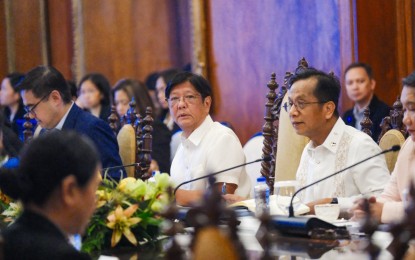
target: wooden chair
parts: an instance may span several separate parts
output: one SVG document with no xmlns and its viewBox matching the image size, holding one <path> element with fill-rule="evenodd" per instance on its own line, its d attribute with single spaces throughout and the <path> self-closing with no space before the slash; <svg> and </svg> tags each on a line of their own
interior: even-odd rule
<svg viewBox="0 0 415 260">
<path fill-rule="evenodd" d="M 398 145 L 402 146 L 405 141 L 407 134 L 405 127 L 403 123 L 403 106 L 400 101 L 400 97 L 397 97 L 397 99 L 394 103 L 390 112 L 390 115 L 382 119 L 381 125 L 380 126 L 382 130 L 379 136 L 378 143 L 382 150 L 390 149 L 394 145 Z M 386 153 L 385 156 L 386 161 L 389 171 L 392 172 L 397 159 L 398 153 Z"/>
<path fill-rule="evenodd" d="M 403 106 L 401 102 L 400 101 L 400 97 L 398 96 L 396 101 L 394 103 L 390 112 L 390 115 L 382 119 L 382 121 L 380 125 L 381 129 L 382 129 L 378 139 L 378 143 L 380 143 L 380 141 L 384 134 L 388 131 L 392 129 L 394 129 L 402 133 L 402 135 L 406 138 L 407 134 L 405 127 L 403 123 Z"/>
<path fill-rule="evenodd" d="M 123 165 L 130 165 L 137 164 L 133 167 L 126 167 L 125 169 L 129 177 L 139 178 L 144 180 L 149 178 L 152 176 L 148 172 L 152 158 L 151 159 L 152 145 L 152 132 L 153 130 L 152 125 L 153 121 L 151 107 L 147 107 L 146 112 L 146 116 L 143 118 L 136 112 L 134 99 L 130 103 L 130 108 L 125 116 L 120 119 L 116 113 L 114 106 L 109 118 L 110 126 L 116 135 L 119 147 L 119 152 Z"/>
<path fill-rule="evenodd" d="M 382 150 L 390 149 L 394 145 L 403 145 L 407 135 L 403 122 L 403 107 L 398 96 L 397 99 L 394 103 L 390 111 L 390 115 L 383 118 L 380 125 L 381 131 L 377 141 Z M 364 117 L 361 123 L 362 131 L 371 136 L 371 132 L 372 122 L 369 118 L 370 113 L 369 108 L 366 108 L 364 112 Z M 389 171 L 392 172 L 398 155 L 398 153 L 386 153 L 385 156 L 386 161 Z"/>
<path fill-rule="evenodd" d="M 303 149 L 309 140 L 305 137 L 297 135 L 291 124 L 288 114 L 282 107 L 284 103 L 288 100 L 287 91 L 289 80 L 293 74 L 287 71 L 284 79 L 284 83 L 280 89 L 277 96 L 275 90 L 279 87 L 275 80 L 275 73 L 271 73 L 271 79 L 267 86 L 269 89 L 267 96 L 267 102 L 265 106 L 265 123 L 263 127 L 263 134 L 264 138 L 263 147 L 263 157 L 269 156 L 273 157 L 271 162 L 262 162 L 261 167 L 261 173 L 266 179 L 272 193 L 273 192 L 274 181 L 287 180 L 294 180 L 296 177 L 296 173 L 300 160 Z M 296 72 L 308 67 L 307 61 L 303 58 L 298 62 L 298 66 L 295 71 Z"/>
<path fill-rule="evenodd" d="M 379 145 L 382 150 L 390 149 L 393 145 L 398 145 L 402 146 L 405 141 L 405 136 L 399 131 L 395 129 L 390 129 L 383 135 L 379 142 Z M 385 154 L 385 158 L 389 171 L 392 172 L 394 168 L 397 159 L 398 153 L 396 152 L 390 152 Z"/>
</svg>

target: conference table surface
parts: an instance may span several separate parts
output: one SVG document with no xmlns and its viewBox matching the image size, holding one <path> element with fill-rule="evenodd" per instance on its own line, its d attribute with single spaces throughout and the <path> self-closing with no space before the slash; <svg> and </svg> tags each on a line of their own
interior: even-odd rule
<svg viewBox="0 0 415 260">
<path fill-rule="evenodd" d="M 364 249 L 368 244 L 368 238 L 363 234 L 358 232 L 358 224 L 354 222 L 343 221 L 339 221 L 333 224 L 340 225 L 344 225 L 351 231 L 352 239 L 348 240 L 338 240 L 329 242 L 312 240 L 304 238 L 290 237 L 280 237 L 272 246 L 270 250 L 272 256 L 276 259 L 351 259 L 355 260 L 364 259 L 370 259 L 369 254 Z M 260 225 L 259 220 L 253 216 L 248 215 L 238 218 L 241 222 L 238 228 L 238 235 L 245 248 L 248 259 L 261 259 L 264 250 L 256 238 L 256 234 Z M 144 246 L 137 252 L 132 252 L 127 250 L 110 253 L 120 259 L 135 259 L 131 256 L 137 255 L 138 259 L 163 259 L 163 254 L 171 241 L 171 239 L 165 237 L 159 241 L 158 245 Z M 372 242 L 381 248 L 380 254 L 377 259 L 393 259 L 393 255 L 386 249 L 392 240 L 391 234 L 385 231 L 376 231 L 372 237 Z M 190 258 L 189 247 L 192 237 L 193 228 L 186 228 L 186 232 L 181 234 L 176 234 L 176 240 L 188 253 L 185 255 Z"/>
</svg>

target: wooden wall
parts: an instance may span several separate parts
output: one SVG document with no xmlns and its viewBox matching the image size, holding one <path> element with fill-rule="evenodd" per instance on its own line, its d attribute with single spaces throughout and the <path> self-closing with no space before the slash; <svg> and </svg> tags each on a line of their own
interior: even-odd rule
<svg viewBox="0 0 415 260">
<path fill-rule="evenodd" d="M 414 30 L 412 25 L 415 5 L 413 0 L 401 0 L 397 1 L 383 0 L 356 0 L 356 16 L 358 60 L 369 63 L 372 66 L 377 84 L 375 93 L 388 104 L 392 105 L 393 103 L 400 94 L 401 86 L 401 79 L 414 70 L 414 56 L 413 52 L 414 44 Z"/>
<path fill-rule="evenodd" d="M 243 143 L 262 128 L 266 87 L 270 74 L 276 71 L 278 83 L 282 83 L 284 73 L 295 68 L 299 59 L 305 57 L 311 66 L 327 71 L 333 71 L 342 79 L 342 71 L 351 62 L 359 60 L 368 62 L 373 66 L 378 84 L 376 92 L 380 98 L 391 104 L 400 90 L 400 79 L 414 69 L 414 0 L 289 0 L 265 0 L 261 1 L 247 0 L 212 0 L 204 1 L 207 30 L 208 76 L 214 91 L 214 106 L 213 115 L 216 120 L 230 122 Z M 192 2 L 202 0 L 16 0 L 0 0 L 0 39 L 0 76 L 14 70 L 25 72 L 38 64 L 49 64 L 58 68 L 67 78 L 78 79 L 85 73 L 97 71 L 105 74 L 113 85 L 121 77 L 132 77 L 143 80 L 151 72 L 172 67 L 180 67 L 190 62 L 192 53 L 192 31 L 189 12 Z M 340 104 L 340 111 L 350 108 L 352 104 L 343 92 Z"/>
<path fill-rule="evenodd" d="M 147 75 L 152 72 L 173 67 L 181 67 L 191 62 L 189 4 L 187 0 L 122 0 L 118 1 L 108 0 L 0 0 L 2 14 L 9 14 L 13 40 L 11 44 L 7 45 L 6 22 L 1 22 L 0 48 L 1 60 L 5 63 L 0 65 L 0 72 L 3 76 L 11 70 L 26 71 L 39 64 L 48 64 L 56 67 L 68 78 L 78 80 L 83 74 L 91 72 L 100 72 L 107 76 L 112 84 L 123 77 L 131 77 L 144 80 Z M 41 26 L 42 20 L 45 25 L 45 37 L 43 42 Z M 13 53 L 14 62 L 8 58 L 7 52 Z M 43 16 L 40 9 L 42 5 L 46 8 Z M 12 7 L 8 10 L 4 10 L 8 3 Z M 9 62 L 13 65 L 8 68 Z"/>
<path fill-rule="evenodd" d="M 393 1 L 389 0 L 353 0 L 263 1 L 212 0 L 208 2 L 209 52 L 209 75 L 214 87 L 215 99 L 214 109 L 216 120 L 231 122 L 242 142 L 246 142 L 254 133 L 262 129 L 265 95 L 267 90 L 266 85 L 272 72 L 276 72 L 278 83 L 282 83 L 285 71 L 294 70 L 300 57 L 305 57 L 311 66 L 327 71 L 333 71 L 343 83 L 343 72 L 347 65 L 355 61 L 365 61 L 373 66 L 378 84 L 376 94 L 391 106 L 400 92 L 400 79 L 414 70 L 414 0 Z M 347 97 L 343 88 L 339 106 L 340 114 L 354 105 Z"/>
<path fill-rule="evenodd" d="M 334 71 L 336 75 L 340 75 L 342 66 L 341 47 L 341 37 L 340 14 L 341 10 L 338 1 L 332 0 L 321 1 L 317 0 L 311 1 L 227 1 L 215 0 L 209 2 L 209 32 L 210 36 L 209 61 L 209 74 L 214 86 L 216 119 L 231 122 L 243 142 L 256 132 L 262 130 L 265 98 L 267 91 L 266 85 L 272 72 L 276 72 L 277 80 L 281 85 L 286 71 L 292 71 L 297 67 L 297 63 L 303 56 L 308 61 L 309 65 L 325 71 Z M 349 32 L 350 28 L 345 27 Z"/>
<path fill-rule="evenodd" d="M 43 39 L 44 26 L 42 26 L 42 20 L 44 16 L 42 1 L 8 0 L 3 0 L 1 3 L 3 11 L 0 40 L 3 45 L 1 55 L 2 65 L 2 75 L 3 75 L 14 70 L 23 72 L 41 63 L 48 58 L 44 48 L 46 43 Z M 3 66 L 3 60 L 5 64 Z"/>
</svg>

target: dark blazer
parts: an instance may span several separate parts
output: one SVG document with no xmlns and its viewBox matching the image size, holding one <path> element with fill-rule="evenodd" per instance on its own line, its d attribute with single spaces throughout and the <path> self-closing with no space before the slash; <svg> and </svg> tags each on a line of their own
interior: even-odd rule
<svg viewBox="0 0 415 260">
<path fill-rule="evenodd" d="M 22 104 L 20 104 L 15 116 L 11 122 L 10 119 L 11 110 L 7 107 L 4 108 L 4 114 L 6 119 L 6 123 L 5 124 L 9 126 L 21 139 L 22 141 L 23 133 L 23 127 L 20 126 L 20 130 L 18 125 L 17 120 L 24 120 L 24 116 L 26 113 Z"/>
<path fill-rule="evenodd" d="M 123 165 L 119 154 L 119 150 L 116 138 L 108 123 L 102 120 L 97 118 L 88 112 L 84 111 L 75 104 L 74 103 L 64 123 L 62 130 L 74 130 L 87 136 L 95 143 L 97 150 L 100 154 L 101 163 L 103 168 Z M 120 179 L 121 175 L 120 170 L 109 171 L 109 175 L 116 180 Z M 124 169 L 122 169 L 123 176 L 126 176 Z"/>
<path fill-rule="evenodd" d="M 21 216 L 10 226 L 5 229 L 2 233 L 4 240 L 4 259 L 25 259 L 38 260 L 51 259 L 70 260 L 77 259 L 91 259 L 87 254 L 79 252 L 71 245 L 69 244 L 65 235 L 51 222 L 45 217 L 26 209 Z"/>
<path fill-rule="evenodd" d="M 19 155 L 19 153 L 23 146 L 23 142 L 19 139 L 17 135 L 12 129 L 5 125 L 1 128 L 3 135 L 3 144 L 6 154 L 12 157 L 15 157 Z"/>
<path fill-rule="evenodd" d="M 154 120 L 153 125 L 153 131 L 152 158 L 158 163 L 159 167 L 161 173 L 170 173 L 170 144 L 172 135 L 170 131 L 165 124 L 157 120 Z"/>
<path fill-rule="evenodd" d="M 376 142 L 381 131 L 380 124 L 383 118 L 390 115 L 390 107 L 386 104 L 380 100 L 374 95 L 369 105 L 370 112 L 370 116 L 369 117 L 371 120 L 373 124 L 371 131 L 372 133 L 372 139 Z M 343 118 L 344 122 L 348 125 L 355 127 L 356 121 L 356 120 L 353 113 L 353 109 L 350 109 L 344 113 Z"/>
<path fill-rule="evenodd" d="M 111 106 L 109 105 L 102 105 L 100 113 L 99 118 L 105 121 L 106 122 L 108 122 L 108 118 L 111 114 Z"/>
</svg>

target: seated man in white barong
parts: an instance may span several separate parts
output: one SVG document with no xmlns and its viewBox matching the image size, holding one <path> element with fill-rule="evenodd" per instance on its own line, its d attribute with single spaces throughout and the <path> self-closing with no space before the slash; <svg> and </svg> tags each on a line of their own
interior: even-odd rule
<svg viewBox="0 0 415 260">
<path fill-rule="evenodd" d="M 308 68 L 298 72 L 291 78 L 288 93 L 288 102 L 283 105 L 289 114 L 290 120 L 297 134 L 308 137 L 310 141 L 304 149 L 296 175 L 297 179 L 302 187 L 347 167 L 365 158 L 381 152 L 379 147 L 370 136 L 345 124 L 337 111 L 340 92 L 340 83 L 336 77 L 312 68 Z M 314 213 L 314 204 L 338 203 L 343 212 L 350 208 L 358 197 L 374 195 L 382 192 L 389 179 L 389 173 L 383 154 L 317 184 L 299 193 L 300 199 L 310 207 L 310 213 Z"/>
</svg>

